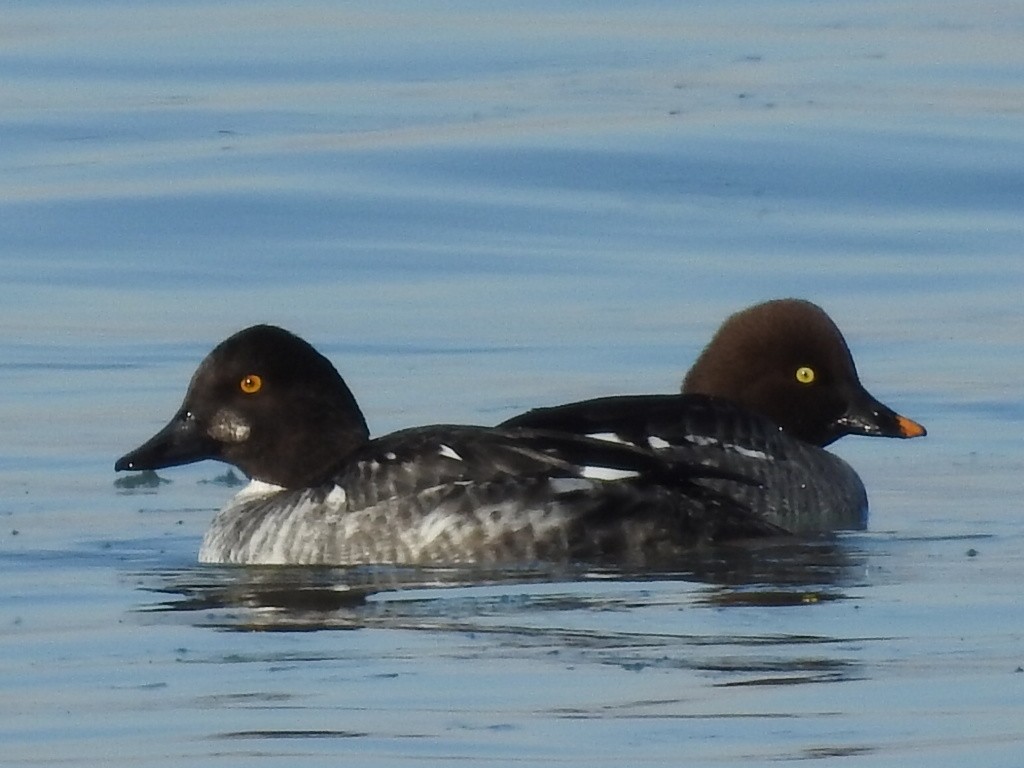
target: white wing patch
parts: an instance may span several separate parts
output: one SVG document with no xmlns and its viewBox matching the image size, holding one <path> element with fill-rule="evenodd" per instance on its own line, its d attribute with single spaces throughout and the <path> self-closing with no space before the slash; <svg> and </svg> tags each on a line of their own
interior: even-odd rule
<svg viewBox="0 0 1024 768">
<path fill-rule="evenodd" d="M 633 443 L 622 438 L 618 433 L 612 432 L 601 432 L 588 434 L 587 433 L 586 437 L 612 443 L 627 445 L 634 445 Z"/>
<path fill-rule="evenodd" d="M 747 448 L 731 443 L 724 443 L 713 437 L 702 435 L 686 435 L 685 440 L 691 444 L 700 447 L 704 447 L 715 446 L 719 447 L 724 451 L 731 451 L 745 457 L 760 460 L 771 461 L 774 459 L 768 454 L 759 450 Z"/>
<path fill-rule="evenodd" d="M 688 442 L 699 447 L 703 447 L 715 445 L 719 445 L 720 441 L 712 437 L 704 435 L 697 435 L 689 434 L 691 435 L 686 435 L 684 439 Z"/>
<path fill-rule="evenodd" d="M 769 460 L 771 457 L 763 451 L 754 450 L 731 444 L 724 445 L 725 449 L 730 449 L 743 456 L 750 458 L 762 460 Z"/>
<path fill-rule="evenodd" d="M 640 473 L 634 470 L 626 470 L 603 466 L 597 466 L 589 465 L 581 467 L 580 476 L 585 478 L 597 480 L 612 481 L 638 477 Z"/>
<path fill-rule="evenodd" d="M 458 461 L 463 461 L 462 457 L 453 449 L 449 446 L 445 444 L 441 444 L 439 450 L 439 455 Z"/>
<path fill-rule="evenodd" d="M 655 435 L 648 436 L 647 442 L 650 448 L 654 450 L 663 450 L 671 447 L 671 443 L 664 439 Z"/>
</svg>

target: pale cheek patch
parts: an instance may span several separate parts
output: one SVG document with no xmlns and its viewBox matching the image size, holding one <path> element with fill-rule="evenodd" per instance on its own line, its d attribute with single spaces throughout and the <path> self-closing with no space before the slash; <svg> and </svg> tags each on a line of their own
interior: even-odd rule
<svg viewBox="0 0 1024 768">
<path fill-rule="evenodd" d="M 216 413 L 208 430 L 209 436 L 220 442 L 238 444 L 248 439 L 251 431 L 248 422 L 238 414 L 228 409 L 222 409 Z"/>
</svg>

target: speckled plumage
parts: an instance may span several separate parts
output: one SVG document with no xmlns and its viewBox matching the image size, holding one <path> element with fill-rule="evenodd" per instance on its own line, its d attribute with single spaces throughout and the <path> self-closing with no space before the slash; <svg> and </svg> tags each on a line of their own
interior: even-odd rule
<svg viewBox="0 0 1024 768">
<path fill-rule="evenodd" d="M 216 515 L 205 535 L 199 558 L 201 562 L 252 564 L 358 564 L 362 563 L 441 564 L 479 563 L 492 564 L 573 561 L 610 562 L 638 565 L 663 562 L 695 546 L 712 543 L 713 527 L 701 525 L 701 517 L 733 514 L 712 504 L 690 501 L 666 489 L 596 488 L 602 481 L 583 480 L 581 485 L 558 490 L 558 482 L 541 478 L 524 480 L 507 477 L 484 483 L 460 483 L 432 486 L 417 493 L 364 506 L 348 503 L 343 495 L 331 502 L 332 487 L 296 490 L 283 489 L 266 496 L 233 500 Z M 767 527 L 757 525 L 749 528 L 750 536 L 763 535 Z M 687 523 L 686 504 L 693 504 L 694 517 Z"/>
<path fill-rule="evenodd" d="M 708 479 L 702 483 L 740 502 L 766 520 L 792 533 L 865 528 L 867 516 L 867 496 L 862 482 L 853 469 L 840 458 L 823 449 L 793 438 L 767 419 L 726 402 L 698 395 L 650 395 L 606 398 L 531 411 L 507 422 L 509 426 L 527 426 L 576 432 L 628 444 L 656 446 L 658 451 L 685 465 L 695 464 L 724 471 L 748 480 Z"/>
<path fill-rule="evenodd" d="M 746 505 L 767 520 L 795 534 L 865 528 L 867 521 L 868 497 L 858 474 L 844 461 L 822 447 L 847 434 L 910 437 L 924 435 L 924 428 L 879 403 L 860 383 L 851 354 L 840 331 L 820 307 L 805 301 L 789 299 L 762 303 L 734 315 L 725 322 L 686 377 L 683 394 L 610 397 L 536 409 L 506 421 L 503 425 L 562 430 L 651 448 L 678 461 L 722 469 L 756 481 L 756 485 L 715 479 L 707 484 Z"/>
<path fill-rule="evenodd" d="M 246 489 L 217 514 L 204 539 L 199 559 L 205 562 L 343 564 L 368 563 L 510 563 L 575 560 L 611 561 L 641 564 L 670 557 L 696 545 L 778 532 L 743 508 L 708 490 L 681 463 L 678 472 L 642 452 L 633 452 L 594 441 L 530 430 L 505 430 L 443 425 L 401 431 L 372 441 L 350 458 L 333 479 L 317 487 L 290 490 L 264 485 Z M 634 476 L 616 481 L 590 479 L 584 473 L 597 464 L 622 471 L 632 466 Z M 585 464 L 566 461 L 570 453 Z"/>
<path fill-rule="evenodd" d="M 441 425 L 404 430 L 370 441 L 359 407 L 336 370 L 306 342 L 279 328 L 255 325 L 222 342 L 199 366 L 178 413 L 161 432 L 116 462 L 115 469 L 152 469 L 211 458 L 233 463 L 255 481 L 217 514 L 205 537 L 199 557 L 205 562 L 250 564 L 463 563 L 512 563 L 577 560 L 642 564 L 671 557 L 695 546 L 780 533 L 778 528 L 702 483 L 723 473 L 644 450 L 554 431 Z"/>
</svg>

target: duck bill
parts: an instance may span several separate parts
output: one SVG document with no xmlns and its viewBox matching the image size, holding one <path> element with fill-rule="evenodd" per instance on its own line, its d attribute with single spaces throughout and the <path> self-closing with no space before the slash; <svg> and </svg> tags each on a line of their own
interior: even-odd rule
<svg viewBox="0 0 1024 768">
<path fill-rule="evenodd" d="M 835 422 L 839 435 L 851 434 L 899 438 L 916 438 L 927 434 L 924 426 L 899 414 L 871 397 L 862 403 L 851 406 L 844 415 Z"/>
<path fill-rule="evenodd" d="M 153 470 L 197 462 L 206 459 L 217 458 L 218 443 L 207 435 L 191 412 L 183 409 L 163 428 L 146 442 L 118 459 L 115 464 L 115 471 Z"/>
</svg>

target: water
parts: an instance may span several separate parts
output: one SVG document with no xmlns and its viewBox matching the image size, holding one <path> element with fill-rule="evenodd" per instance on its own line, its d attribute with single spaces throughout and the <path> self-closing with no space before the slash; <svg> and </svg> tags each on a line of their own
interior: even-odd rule
<svg viewBox="0 0 1024 768">
<path fill-rule="evenodd" d="M 754 765 L 770 763 L 896 765 L 1017 765 L 1024 740 L 1020 500 L 1024 173 L 1023 15 L 1017 3 L 533 3 L 510 9 L 466 3 L 395 3 L 381 10 L 337 3 L 25 2 L 8 2 L 0 35 L 0 291 L 0 729 L 5 765 L 452 765 Z M 194 564 L 203 528 L 233 490 L 222 466 L 200 465 L 161 473 L 165 484 L 119 485 L 111 463 L 169 418 L 196 363 L 218 339 L 254 321 L 277 322 L 309 338 L 339 365 L 377 432 L 436 421 L 497 422 L 527 407 L 608 393 L 670 391 L 724 315 L 762 298 L 799 295 L 823 303 L 847 334 L 869 390 L 930 429 L 924 441 L 846 440 L 834 447 L 861 472 L 873 500 L 869 532 L 679 564 L 675 573 L 546 570 L 219 569 Z"/>
</svg>

